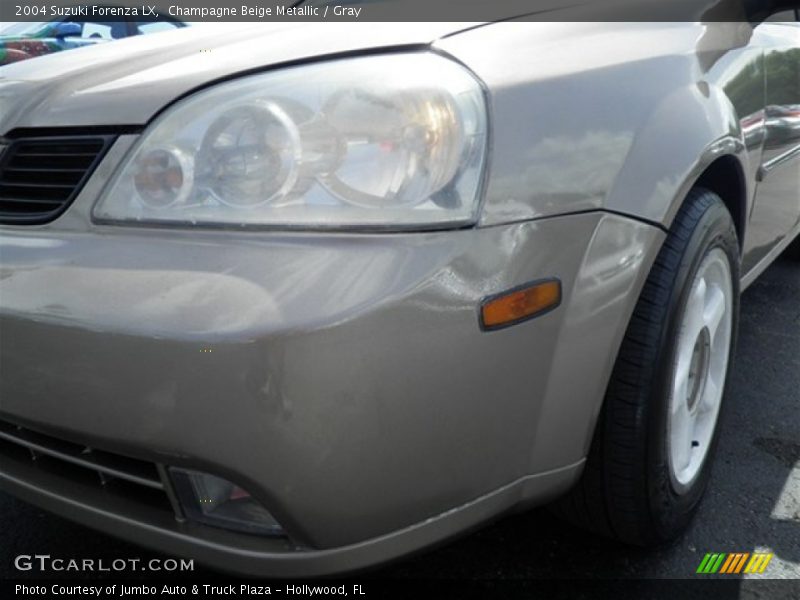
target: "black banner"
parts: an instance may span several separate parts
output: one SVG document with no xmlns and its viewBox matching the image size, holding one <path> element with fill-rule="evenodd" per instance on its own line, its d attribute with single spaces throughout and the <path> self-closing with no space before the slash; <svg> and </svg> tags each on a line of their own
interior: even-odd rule
<svg viewBox="0 0 800 600">
<path fill-rule="evenodd" d="M 69 17 L 111 21 L 123 19 L 150 20 L 174 19 L 189 22 L 295 22 L 300 21 L 367 22 L 447 21 L 478 22 L 518 19 L 532 21 L 700 21 L 735 22 L 759 20 L 778 11 L 800 8 L 800 0 L 475 0 L 313 0 L 291 1 L 269 0 L 117 0 L 113 2 L 92 4 L 82 0 L 6 0 L 0 4 L 0 21 L 41 21 Z"/>
<path fill-rule="evenodd" d="M 795 600 L 800 597 L 800 581 L 775 580 L 706 579 L 645 581 L 639 580 L 586 580 L 568 581 L 513 579 L 491 580 L 375 580 L 366 575 L 362 578 L 301 581 L 268 581 L 227 579 L 223 576 L 213 581 L 178 577 L 172 580 L 113 580 L 109 579 L 29 580 L 6 580 L 0 592 L 5 599 L 44 598 L 97 598 L 102 599 L 195 597 L 208 599 L 299 598 L 347 598 L 351 600 L 416 599 L 420 598 L 497 599 L 545 599 L 568 598 L 572 600 L 603 598 L 649 600 L 753 598 L 769 598 L 773 600 Z"/>
</svg>

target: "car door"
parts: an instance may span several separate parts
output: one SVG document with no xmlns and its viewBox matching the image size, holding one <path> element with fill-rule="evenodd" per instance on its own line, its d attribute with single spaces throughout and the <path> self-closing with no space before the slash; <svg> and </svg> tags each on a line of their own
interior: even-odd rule
<svg viewBox="0 0 800 600">
<path fill-rule="evenodd" d="M 764 51 L 763 59 L 765 88 L 764 95 L 764 123 L 765 133 L 755 196 L 748 232 L 744 264 L 745 273 L 754 267 L 800 226 L 800 24 L 795 11 L 786 11 L 757 26 L 754 40 Z"/>
</svg>

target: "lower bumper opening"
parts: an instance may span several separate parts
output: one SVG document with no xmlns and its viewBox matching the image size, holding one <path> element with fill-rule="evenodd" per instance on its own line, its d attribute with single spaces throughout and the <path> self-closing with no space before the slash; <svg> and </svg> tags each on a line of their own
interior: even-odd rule
<svg viewBox="0 0 800 600">
<path fill-rule="evenodd" d="M 125 512 L 122 507 L 135 507 L 138 514 L 146 514 L 149 522 L 168 523 L 183 531 L 189 524 L 196 528 L 217 528 L 234 532 L 285 538 L 284 531 L 265 509 L 245 491 L 231 483 L 211 475 L 193 472 L 193 476 L 206 483 L 202 497 L 187 493 L 175 485 L 183 482 L 185 471 L 172 469 L 163 464 L 139 459 L 67 440 L 0 419 L 0 471 L 12 473 L 27 482 L 37 482 L 70 500 L 94 508 L 119 506 L 121 516 Z M 230 498 L 212 498 L 207 481 L 214 483 L 214 490 L 229 491 L 234 495 Z M 69 490 L 68 497 L 59 491 L 66 485 Z M 250 523 L 248 519 L 255 515 L 259 518 Z M 264 515 L 269 517 L 266 527 Z"/>
<path fill-rule="evenodd" d="M 43 434 L 4 420 L 0 420 L 0 456 L 4 464 L 16 464 L 45 475 L 50 474 L 73 480 L 84 489 L 95 487 L 99 495 L 115 496 L 139 503 L 152 510 L 158 510 L 173 518 L 181 518 L 176 512 L 176 507 L 170 500 L 167 484 L 162 478 L 157 464 L 113 453 Z"/>
</svg>

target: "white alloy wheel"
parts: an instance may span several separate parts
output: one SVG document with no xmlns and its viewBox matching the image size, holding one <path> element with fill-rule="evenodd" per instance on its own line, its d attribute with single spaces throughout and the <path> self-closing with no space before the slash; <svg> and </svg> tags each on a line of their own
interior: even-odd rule
<svg viewBox="0 0 800 600">
<path fill-rule="evenodd" d="M 693 281 L 680 323 L 669 404 L 667 443 L 670 475 L 676 490 L 682 491 L 691 486 L 701 470 L 713 440 L 719 414 L 728 367 L 732 338 L 733 314 L 733 296 L 732 271 L 728 257 L 722 249 L 714 248 L 703 260 Z"/>
</svg>

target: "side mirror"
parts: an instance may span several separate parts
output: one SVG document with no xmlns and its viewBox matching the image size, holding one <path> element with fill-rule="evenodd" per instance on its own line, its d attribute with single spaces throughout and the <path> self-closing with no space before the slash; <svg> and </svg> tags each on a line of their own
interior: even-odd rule
<svg viewBox="0 0 800 600">
<path fill-rule="evenodd" d="M 59 22 L 54 27 L 52 31 L 53 37 L 59 38 L 80 36 L 82 33 L 82 27 L 78 23 L 72 22 Z"/>
</svg>

